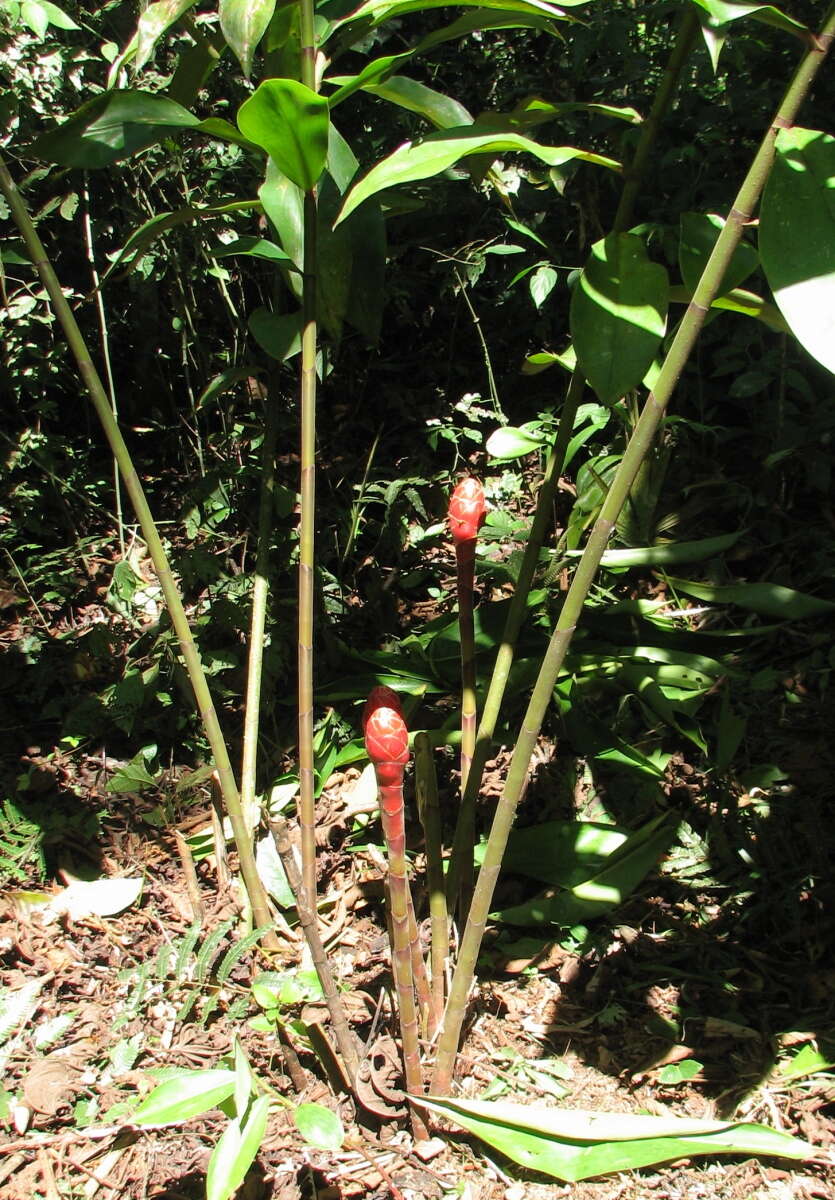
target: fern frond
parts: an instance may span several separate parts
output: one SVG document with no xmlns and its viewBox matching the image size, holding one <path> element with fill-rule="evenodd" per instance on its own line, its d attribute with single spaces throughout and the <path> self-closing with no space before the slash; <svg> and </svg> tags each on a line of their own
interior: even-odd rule
<svg viewBox="0 0 835 1200">
<path fill-rule="evenodd" d="M 232 945 L 223 957 L 217 972 L 217 981 L 222 984 L 227 980 L 235 964 L 254 946 L 263 938 L 265 934 L 274 928 L 271 924 L 256 929 Z"/>
<path fill-rule="evenodd" d="M 220 944 L 231 930 L 236 921 L 234 917 L 223 922 L 218 926 L 206 937 L 197 956 L 194 977 L 198 983 L 203 983 L 206 979 L 213 960 L 217 953 Z"/>
<path fill-rule="evenodd" d="M 186 933 L 178 947 L 174 968 L 174 979 L 178 982 L 183 982 L 188 976 L 187 969 L 201 931 L 201 922 L 195 921 Z"/>
</svg>

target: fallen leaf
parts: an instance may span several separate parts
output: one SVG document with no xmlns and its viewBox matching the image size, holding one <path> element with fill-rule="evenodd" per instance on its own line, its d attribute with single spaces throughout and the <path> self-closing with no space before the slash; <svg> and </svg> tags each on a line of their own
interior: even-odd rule
<svg viewBox="0 0 835 1200">
<path fill-rule="evenodd" d="M 118 914 L 135 903 L 142 891 L 143 878 L 120 878 L 108 878 L 91 881 L 76 881 L 54 896 L 43 911 L 44 924 L 50 924 L 65 914 L 74 922 L 90 916 L 106 917 Z"/>
</svg>

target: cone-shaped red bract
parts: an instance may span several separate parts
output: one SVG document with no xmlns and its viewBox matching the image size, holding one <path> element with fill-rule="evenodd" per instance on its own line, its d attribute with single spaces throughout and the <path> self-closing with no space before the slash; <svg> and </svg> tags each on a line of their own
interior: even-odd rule
<svg viewBox="0 0 835 1200">
<path fill-rule="evenodd" d="M 408 731 L 401 715 L 393 709 L 381 706 L 371 713 L 365 727 L 365 742 L 367 753 L 376 770 L 378 782 L 381 787 L 401 782 L 404 768 L 409 758 Z"/>
<path fill-rule="evenodd" d="M 453 491 L 449 506 L 448 515 L 452 537 L 456 543 L 474 540 L 477 536 L 486 514 L 486 504 L 483 487 L 477 479 L 470 477 L 461 481 Z"/>
<path fill-rule="evenodd" d="M 399 694 L 386 685 L 378 685 L 372 689 L 364 706 L 362 717 L 362 726 L 364 731 L 371 714 L 377 709 L 382 707 L 392 709 L 399 714 L 402 710 Z"/>
</svg>

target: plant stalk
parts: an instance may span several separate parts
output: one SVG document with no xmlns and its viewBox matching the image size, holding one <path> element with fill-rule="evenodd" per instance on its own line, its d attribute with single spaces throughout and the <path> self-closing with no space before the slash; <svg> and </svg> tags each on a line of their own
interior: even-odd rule
<svg viewBox="0 0 835 1200">
<path fill-rule="evenodd" d="M 277 436 L 277 407 L 268 389 L 265 396 L 266 412 L 264 439 L 262 449 L 262 467 L 258 522 L 256 560 L 252 596 L 245 702 L 241 778 L 241 801 L 245 822 L 251 835 L 255 824 L 253 817 L 255 802 L 264 640 L 269 583 L 270 537 L 274 507 L 275 459 Z"/>
<path fill-rule="evenodd" d="M 296 902 L 296 909 L 327 1004 L 337 1045 L 351 1084 L 355 1085 L 360 1063 L 356 1039 L 351 1030 L 319 931 L 316 916 L 297 864 L 286 821 L 281 817 L 270 820 L 269 825 L 277 851 Z"/>
<path fill-rule="evenodd" d="M 267 896 L 258 874 L 226 745 L 199 654 L 159 533 L 128 449 L 111 409 L 107 394 L 90 356 L 80 330 L 19 191 L 0 156 L 0 188 L 8 203 L 12 217 L 21 233 L 33 263 L 49 296 L 124 481 L 125 489 L 133 506 L 159 582 L 193 690 L 200 718 L 210 745 L 226 810 L 232 824 L 242 875 L 252 908 L 255 926 L 266 926 L 272 923 Z M 263 938 L 266 948 L 276 949 L 279 943 L 271 932 Z"/>
<path fill-rule="evenodd" d="M 441 821 L 437 779 L 431 743 L 426 732 L 419 732 L 414 739 L 415 785 L 418 813 L 424 831 L 431 934 L 430 958 L 431 972 L 431 1002 L 429 1032 L 430 1038 L 434 1036 L 442 1021 L 445 998 L 445 979 L 449 945 L 449 925 L 444 880 Z"/>
<path fill-rule="evenodd" d="M 317 194 L 314 186 L 304 194 L 303 222 L 304 230 L 302 314 L 302 341 L 300 387 L 301 433 L 298 612 L 298 672 L 299 816 L 303 881 L 315 913 L 316 872 L 313 700 L 313 647 L 315 503 L 316 376 L 317 334 L 316 305 L 317 277 Z M 314 7 L 313 0 L 300 0 L 301 82 L 316 92 Z"/>
<path fill-rule="evenodd" d="M 835 36 L 835 4 L 831 5 L 822 29 L 801 61 L 740 188 L 661 369 L 658 380 L 643 409 L 572 581 L 528 705 L 486 848 L 451 987 L 432 1082 L 432 1093 L 442 1095 L 449 1091 L 468 996 L 484 931 L 515 811 L 526 780 L 529 762 L 560 670 L 602 556 L 628 493 L 654 438 L 670 398 L 704 322 L 747 223 L 752 217 L 773 162 L 778 129 L 790 127 Z"/>
</svg>

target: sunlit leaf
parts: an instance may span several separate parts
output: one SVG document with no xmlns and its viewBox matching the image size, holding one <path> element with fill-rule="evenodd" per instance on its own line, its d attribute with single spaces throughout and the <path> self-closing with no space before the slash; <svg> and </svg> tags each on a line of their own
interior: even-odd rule
<svg viewBox="0 0 835 1200">
<path fill-rule="evenodd" d="M 542 438 L 535 437 L 520 429 L 509 426 L 504 426 L 497 429 L 488 437 L 485 448 L 491 458 L 499 460 L 509 460 L 521 457 L 541 448 L 543 444 Z"/>
<path fill-rule="evenodd" d="M 759 241 L 764 270 L 778 306 L 794 334 L 807 351 L 835 374 L 835 138 L 818 131 L 795 127 L 778 133 L 775 160 L 763 197 L 760 218 Z"/>
<path fill-rule="evenodd" d="M 795 620 L 822 615 L 835 610 L 835 602 L 794 590 L 784 586 L 766 582 L 757 582 L 726 585 L 714 585 L 670 577 L 669 582 L 676 590 L 710 603 L 721 604 L 732 604 L 765 616 L 786 620 Z"/>
<path fill-rule="evenodd" d="M 165 1081 L 155 1088 L 139 1105 L 132 1115 L 132 1123 L 139 1125 L 161 1125 L 181 1123 L 215 1107 L 233 1095 L 235 1087 L 235 1071 L 215 1069 L 211 1070 L 195 1070 Z"/>
<path fill-rule="evenodd" d="M 645 1116 L 538 1107 L 528 1104 L 415 1096 L 412 1100 L 461 1126 L 520 1165 L 567 1182 L 576 1182 L 597 1176 L 652 1166 L 678 1159 L 704 1155 L 728 1154 L 773 1156 L 801 1160 L 815 1156 L 814 1147 L 787 1134 L 756 1124 L 689 1120 L 685 1118 Z"/>
<path fill-rule="evenodd" d="M 463 158 L 473 155 L 497 155 L 514 152 L 529 153 L 552 166 L 579 159 L 618 170 L 620 166 L 614 160 L 572 147 L 550 147 L 541 145 L 521 135 L 509 133 L 497 134 L 474 131 L 471 126 L 430 135 L 418 143 L 407 142 L 370 170 L 350 191 L 339 216 L 340 223 L 364 201 L 384 189 L 433 177 L 452 167 Z"/>
<path fill-rule="evenodd" d="M 311 1145 L 320 1149 L 335 1151 L 341 1148 L 345 1136 L 343 1127 L 338 1115 L 323 1105 L 316 1103 L 305 1103 L 296 1107 L 293 1112 L 293 1119 L 303 1138 Z"/>
<path fill-rule="evenodd" d="M 154 48 L 161 35 L 187 11 L 194 6 L 195 0 L 157 0 L 145 9 L 140 16 L 135 37 L 135 66 L 137 71 L 146 65 L 153 53 Z"/>
<path fill-rule="evenodd" d="M 37 138 L 29 149 L 33 155 L 65 166 L 95 168 L 105 166 L 131 155 L 157 142 L 170 129 L 194 127 L 201 124 L 197 118 L 180 105 L 163 96 L 140 91 L 124 91 L 105 92 L 83 105 L 65 122 Z"/>
<path fill-rule="evenodd" d="M 229 1200 L 242 1183 L 260 1148 L 266 1128 L 269 1106 L 269 1096 L 261 1096 L 254 1101 L 245 1116 L 230 1121 L 213 1151 L 209 1161 L 206 1177 L 206 1200 Z"/>
<path fill-rule="evenodd" d="M 721 26 L 748 16 L 752 17 L 758 21 L 797 35 L 802 35 L 807 32 L 807 27 L 775 6 L 740 2 L 733 0 L 691 0 L 707 13 L 712 23 Z"/>
<path fill-rule="evenodd" d="M 240 61 L 245 77 L 249 77 L 255 50 L 266 32 L 276 6 L 276 0 L 219 0 L 218 12 L 221 30 L 226 41 Z"/>
<path fill-rule="evenodd" d="M 639 384 L 653 360 L 665 331 L 668 296 L 667 274 L 662 266 L 650 260 L 641 239 L 631 234 L 611 234 L 594 245 L 573 294 L 570 313 L 572 338 L 580 368 L 603 402 L 613 403 Z"/>
<path fill-rule="evenodd" d="M 310 190 L 319 179 L 325 166 L 328 150 L 328 105 L 326 100 L 301 83 L 291 79 L 268 79 L 261 83 L 252 96 L 241 105 L 236 119 L 242 134 L 265 151 L 285 176 L 303 190 Z"/>
</svg>

